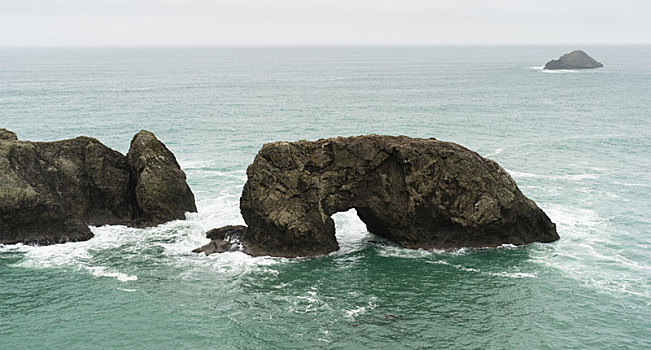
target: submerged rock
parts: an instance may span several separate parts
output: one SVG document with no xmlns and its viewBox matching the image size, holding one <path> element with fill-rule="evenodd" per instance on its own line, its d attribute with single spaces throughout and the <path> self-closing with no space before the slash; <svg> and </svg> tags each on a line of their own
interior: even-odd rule
<svg viewBox="0 0 651 350">
<path fill-rule="evenodd" d="M 141 131 L 134 137 L 128 158 L 120 153 L 107 147 L 94 138 L 84 137 L 52 142 L 37 142 L 19 141 L 12 132 L 0 128 L 0 243 L 5 244 L 23 243 L 46 244 L 90 239 L 93 235 L 87 225 L 117 224 L 141 227 L 154 226 L 166 221 L 185 218 L 185 211 L 196 211 L 194 198 L 172 153 L 148 131 Z M 154 201 L 160 201 L 155 205 L 150 203 Z"/>
<path fill-rule="evenodd" d="M 604 66 L 595 60 L 583 51 L 581 50 L 576 50 L 569 53 L 563 55 L 557 60 L 552 60 L 545 64 L 544 69 L 551 70 L 574 69 L 584 69 L 599 68 Z"/>
<path fill-rule="evenodd" d="M 238 240 L 245 252 L 252 255 L 265 255 L 289 257 L 321 255 L 338 249 L 332 214 L 354 208 L 369 231 L 408 248 L 440 249 L 470 247 L 493 247 L 505 244 L 520 245 L 535 242 L 550 242 L 558 239 L 555 226 L 540 208 L 522 194 L 508 173 L 496 163 L 454 143 L 400 136 L 365 136 L 292 142 L 277 142 L 264 145 L 247 171 L 248 178 L 240 200 L 240 210 L 248 227 L 239 226 L 235 229 L 211 231 L 214 242 L 195 251 L 208 253 L 226 251 L 225 241 Z"/>
</svg>

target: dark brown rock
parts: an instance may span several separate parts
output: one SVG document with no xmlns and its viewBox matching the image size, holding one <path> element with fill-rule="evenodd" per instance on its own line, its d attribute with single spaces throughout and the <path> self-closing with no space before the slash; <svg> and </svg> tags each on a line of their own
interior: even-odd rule
<svg viewBox="0 0 651 350">
<path fill-rule="evenodd" d="M 231 242 L 236 240 L 245 233 L 247 227 L 242 225 L 234 226 L 228 226 L 209 230 L 206 234 L 207 238 L 211 239 L 211 242 L 199 248 L 193 250 L 194 253 L 204 253 L 207 255 L 231 251 L 237 248 L 239 244 Z"/>
<path fill-rule="evenodd" d="M 15 133 L 6 129 L 2 128 L 0 128 L 0 140 L 17 140 L 17 137 Z"/>
<path fill-rule="evenodd" d="M 248 227 L 241 225 L 229 225 L 218 228 L 212 229 L 206 232 L 206 237 L 210 239 L 217 240 L 226 240 L 232 237 L 237 237 L 241 235 Z"/>
<path fill-rule="evenodd" d="M 192 194 L 188 188 L 186 193 L 176 190 L 187 185 L 180 169 L 169 151 L 136 147 L 129 151 L 133 158 L 143 159 L 138 164 L 147 171 L 137 171 L 132 168 L 125 156 L 105 146 L 94 138 L 84 137 L 52 142 L 37 142 L 19 141 L 12 132 L 0 128 L 0 244 L 25 243 L 48 244 L 89 239 L 93 236 L 87 225 L 120 224 L 139 227 L 156 225 L 166 221 L 185 218 L 184 211 L 196 211 Z M 174 173 L 175 181 L 157 182 L 149 188 L 147 177 L 164 177 Z M 157 207 L 144 205 L 151 197 L 167 200 Z M 139 200 L 138 191 L 145 193 L 146 200 Z M 134 139 L 143 133 L 153 136 L 153 134 L 142 131 Z M 161 158 L 173 160 L 162 163 Z"/>
<path fill-rule="evenodd" d="M 442 249 L 468 247 L 493 247 L 505 244 L 520 245 L 535 242 L 550 242 L 558 239 L 555 226 L 537 205 L 522 194 L 508 173 L 496 163 L 456 144 L 429 139 L 371 135 L 365 136 L 292 142 L 277 142 L 264 145 L 247 171 L 248 180 L 244 187 L 240 203 L 241 214 L 249 228 L 238 230 L 237 237 L 248 254 L 291 257 L 320 255 L 337 250 L 332 214 L 354 208 L 370 232 L 391 240 L 407 248 Z"/>
<path fill-rule="evenodd" d="M 127 158 L 136 180 L 135 187 L 136 212 L 135 216 L 136 226 L 148 226 L 157 225 L 175 219 L 185 219 L 185 211 L 196 212 L 194 197 L 187 183 L 185 174 L 180 168 L 173 153 L 149 131 L 143 130 L 133 136 Z"/>
<path fill-rule="evenodd" d="M 545 64 L 544 69 L 549 70 L 577 69 L 586 69 L 599 68 L 604 66 L 595 60 L 583 51 L 581 50 L 576 50 L 569 53 L 563 55 L 557 60 L 552 60 Z"/>
</svg>

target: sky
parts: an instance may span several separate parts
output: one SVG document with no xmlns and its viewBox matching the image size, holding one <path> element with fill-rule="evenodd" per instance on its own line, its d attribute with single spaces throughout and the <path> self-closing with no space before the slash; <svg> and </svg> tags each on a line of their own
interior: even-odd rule
<svg viewBox="0 0 651 350">
<path fill-rule="evenodd" d="M 651 44 L 651 0 L 372 0 L 0 0 L 0 47 L 80 46 L 281 46 L 363 45 L 578 44 Z"/>
</svg>

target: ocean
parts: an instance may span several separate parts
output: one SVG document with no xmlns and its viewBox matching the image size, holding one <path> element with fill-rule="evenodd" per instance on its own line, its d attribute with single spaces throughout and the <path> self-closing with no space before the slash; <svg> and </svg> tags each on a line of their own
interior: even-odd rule
<svg viewBox="0 0 651 350">
<path fill-rule="evenodd" d="M 92 227 L 95 237 L 88 241 L 48 246 L 0 245 L 0 349 L 105 349 L 109 348 L 258 349 L 651 349 L 651 46 L 538 46 L 434 47 L 266 48 L 98 48 L 0 49 L 0 126 L 12 130 L 23 140 L 47 141 L 88 135 L 125 154 L 136 131 L 149 129 L 174 152 L 195 195 L 198 209 L 186 219 L 143 230 L 118 226 Z M 561 239 L 555 243 L 490 249 L 447 251 L 406 250 L 369 234 L 353 210 L 334 215 L 340 250 L 324 257 L 291 259 L 250 256 L 237 252 L 204 256 L 190 251 L 208 242 L 204 231 L 226 224 L 243 224 L 238 205 L 248 166 L 264 142 L 358 135 L 365 134 L 407 135 L 456 142 L 494 160 L 510 172 L 524 194 L 535 201 L 557 225 Z M 544 63 L 579 47 L 606 66 L 601 69 L 582 71 L 542 71 Z"/>
</svg>

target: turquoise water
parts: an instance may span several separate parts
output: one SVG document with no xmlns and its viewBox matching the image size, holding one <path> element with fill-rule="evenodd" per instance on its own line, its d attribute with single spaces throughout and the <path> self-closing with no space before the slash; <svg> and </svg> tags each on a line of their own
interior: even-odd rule
<svg viewBox="0 0 651 350">
<path fill-rule="evenodd" d="M 583 348 L 630 349 L 651 348 L 651 47 L 644 46 L 581 47 L 607 67 L 598 70 L 546 72 L 540 66 L 575 47 L 486 47 L 267 49 L 0 49 L 0 124 L 27 140 L 54 140 L 87 134 L 124 153 L 132 136 L 140 129 L 152 130 L 175 153 L 196 196 L 199 212 L 183 220 L 144 230 L 115 226 L 96 227 L 91 241 L 43 247 L 0 246 L 0 349 L 85 348 L 225 348 L 351 349 L 358 348 L 422 349 L 434 348 L 539 349 Z M 538 203 L 557 224 L 561 240 L 551 244 L 449 252 L 405 250 L 371 236 L 353 212 L 335 214 L 337 237 L 342 250 L 324 257 L 308 259 L 253 258 L 237 252 L 204 257 L 189 252 L 207 242 L 203 232 L 219 225 L 244 223 L 238 211 L 239 194 L 246 179 L 245 169 L 264 142 L 366 134 L 402 134 L 457 142 L 501 163 L 513 176 L 523 192 Z"/>
</svg>

